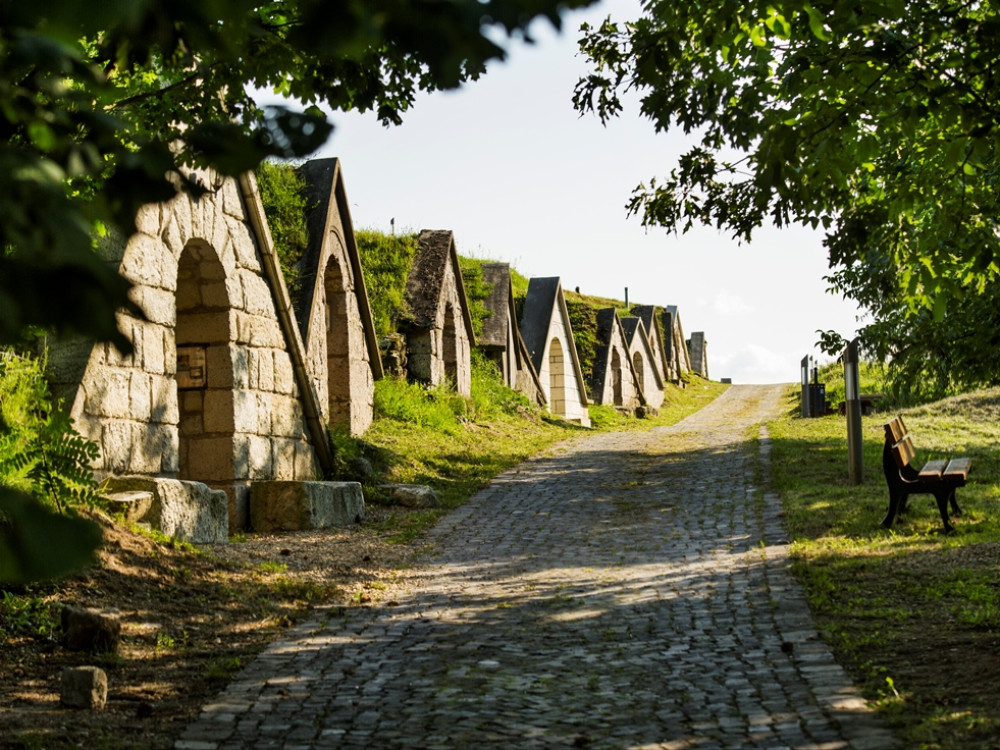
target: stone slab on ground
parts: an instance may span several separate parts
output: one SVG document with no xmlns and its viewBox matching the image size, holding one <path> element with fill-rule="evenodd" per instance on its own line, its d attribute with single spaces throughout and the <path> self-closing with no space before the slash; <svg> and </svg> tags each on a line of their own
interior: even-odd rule
<svg viewBox="0 0 1000 750">
<path fill-rule="evenodd" d="M 83 666 L 64 669 L 61 675 L 60 694 L 60 700 L 63 705 L 71 708 L 92 709 L 103 709 L 106 705 L 108 686 L 106 673 L 101 669 L 95 666 Z"/>
<path fill-rule="evenodd" d="M 432 487 L 420 484 L 386 483 L 379 485 L 378 490 L 394 503 L 408 508 L 429 508 L 438 506 L 438 498 Z"/>
<path fill-rule="evenodd" d="M 200 482 L 148 476 L 123 476 L 107 479 L 106 494 L 114 501 L 127 506 L 126 517 L 131 522 L 145 523 L 169 536 L 193 543 L 224 543 L 228 540 L 229 521 L 228 498 L 223 490 L 215 490 Z"/>
<path fill-rule="evenodd" d="M 365 506 L 360 482 L 294 481 L 270 480 L 252 482 L 250 497 L 250 519 L 252 528 L 257 532 L 310 530 L 349 525 L 360 522 L 365 516 Z"/>
</svg>

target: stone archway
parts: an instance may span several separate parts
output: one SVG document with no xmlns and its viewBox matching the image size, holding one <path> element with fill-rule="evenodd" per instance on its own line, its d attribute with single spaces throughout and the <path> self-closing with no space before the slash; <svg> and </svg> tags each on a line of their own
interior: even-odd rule
<svg viewBox="0 0 1000 750">
<path fill-rule="evenodd" d="M 459 369 L 457 325 L 454 307 L 450 302 L 445 307 L 444 323 L 442 333 L 442 356 L 445 379 L 457 390 Z"/>
<path fill-rule="evenodd" d="M 331 424 L 349 423 L 351 415 L 351 369 L 349 335 L 348 292 L 345 288 L 343 277 L 339 264 L 331 259 L 324 273 L 324 288 L 326 323 L 327 383 L 329 413 L 328 418 Z"/>
<path fill-rule="evenodd" d="M 549 400 L 552 413 L 562 416 L 567 414 L 566 401 L 566 363 L 562 345 L 558 338 L 553 338 L 550 343 L 549 352 L 549 379 L 550 391 Z"/>
<path fill-rule="evenodd" d="M 225 489 L 230 496 L 231 509 L 235 499 L 236 472 L 234 444 L 235 422 L 233 361 L 230 347 L 233 337 L 230 300 L 226 286 L 225 271 L 215 250 L 203 240 L 191 240 L 185 247 L 179 260 L 177 280 L 175 341 L 177 352 L 177 374 L 175 382 L 179 408 L 179 479 L 198 481 L 218 489 Z"/>
<path fill-rule="evenodd" d="M 640 353 L 636 352 L 633 356 L 632 361 L 638 387 L 640 391 L 644 391 L 644 373 L 643 360 Z"/>
<path fill-rule="evenodd" d="M 616 347 L 612 351 L 611 368 L 613 396 L 613 404 L 616 406 L 623 406 L 624 402 L 623 396 L 622 377 L 622 364 L 620 355 Z"/>
</svg>

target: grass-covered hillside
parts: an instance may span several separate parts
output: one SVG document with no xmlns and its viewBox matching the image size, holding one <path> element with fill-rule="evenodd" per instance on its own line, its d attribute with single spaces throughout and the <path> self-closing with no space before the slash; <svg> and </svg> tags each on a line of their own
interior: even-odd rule
<svg viewBox="0 0 1000 750">
<path fill-rule="evenodd" d="M 770 424 L 772 477 L 782 500 L 791 537 L 795 572 L 803 583 L 821 629 L 869 699 L 875 700 L 892 725 L 902 732 L 907 748 L 995 748 L 1000 734 L 1000 671 L 997 667 L 1000 650 L 1000 501 L 1000 389 L 979 391 L 912 408 L 886 410 L 863 419 L 864 483 L 849 485 L 845 420 L 837 414 L 812 420 L 799 418 L 798 388 L 790 393 L 785 416 Z M 956 491 L 963 515 L 952 519 L 957 531 L 949 536 L 941 533 L 942 524 L 932 495 L 912 495 L 905 518 L 888 531 L 879 525 L 888 508 L 888 493 L 882 470 L 883 424 L 901 413 L 917 448 L 916 467 L 931 459 L 966 455 L 973 459 L 969 484 Z"/>
</svg>

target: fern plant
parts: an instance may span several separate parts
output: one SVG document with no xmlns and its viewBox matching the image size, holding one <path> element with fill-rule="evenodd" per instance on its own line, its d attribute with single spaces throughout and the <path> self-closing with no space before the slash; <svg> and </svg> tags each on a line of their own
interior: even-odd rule
<svg viewBox="0 0 1000 750">
<path fill-rule="evenodd" d="M 80 435 L 73 427 L 70 417 L 54 403 L 44 376 L 44 359 L 22 356 L 9 351 L 0 354 L 0 484 L 26 492 L 38 500 L 65 512 L 68 506 L 84 505 L 93 506 L 99 502 L 98 487 L 90 467 L 99 454 L 97 445 Z"/>
</svg>

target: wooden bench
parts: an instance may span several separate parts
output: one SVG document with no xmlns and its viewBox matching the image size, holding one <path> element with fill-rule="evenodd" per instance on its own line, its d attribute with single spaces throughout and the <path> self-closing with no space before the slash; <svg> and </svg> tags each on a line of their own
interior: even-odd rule
<svg viewBox="0 0 1000 750">
<path fill-rule="evenodd" d="M 956 488 L 965 485 L 971 466 L 971 458 L 960 458 L 928 461 L 919 471 L 911 465 L 915 452 L 911 438 L 901 417 L 896 417 L 884 425 L 885 439 L 883 454 L 883 468 L 889 491 L 889 510 L 880 525 L 890 529 L 897 517 L 905 511 L 909 494 L 931 494 L 935 496 L 946 534 L 953 531 L 948 512 L 949 503 L 954 516 L 962 515 L 955 496 Z"/>
<path fill-rule="evenodd" d="M 863 415 L 871 415 L 875 410 L 878 404 L 884 397 L 882 394 L 860 394 L 859 398 L 861 409 Z M 841 416 L 846 416 L 846 400 L 839 402 L 839 412 Z"/>
</svg>

